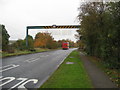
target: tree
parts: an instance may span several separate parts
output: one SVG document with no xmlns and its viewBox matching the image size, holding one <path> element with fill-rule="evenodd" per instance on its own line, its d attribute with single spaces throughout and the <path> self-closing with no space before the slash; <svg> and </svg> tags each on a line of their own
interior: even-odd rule
<svg viewBox="0 0 120 90">
<path fill-rule="evenodd" d="M 58 40 L 58 41 L 57 44 L 58 42 L 58 47 L 62 47 L 62 40 Z"/>
<path fill-rule="evenodd" d="M 2 48 L 2 26 L 0 24 L 0 51 Z"/>
<path fill-rule="evenodd" d="M 47 48 L 51 49 L 56 47 L 57 46 L 53 47 L 55 44 L 54 40 L 50 33 L 44 32 L 46 33 L 37 33 L 35 37 L 34 46 L 35 47 Z"/>
<path fill-rule="evenodd" d="M 2 37 L 0 37 L 1 40 L 3 41 L 0 43 L 1 46 L 1 43 L 2 43 L 2 49 L 3 51 L 7 51 L 8 50 L 9 38 L 10 38 L 10 35 L 8 33 L 7 30 L 6 30 L 4 25 L 0 25 L 0 34 L 2 34 L 2 35 L 0 35 L 0 36 L 2 36 Z M 1 38 L 2 38 L 2 39 Z"/>
<path fill-rule="evenodd" d="M 78 16 L 79 21 L 81 25 L 81 29 L 76 32 L 78 32 L 80 41 L 85 44 L 86 50 L 86 52 L 90 55 L 95 56 L 100 58 L 111 68 L 117 68 L 120 64 L 120 45 L 119 40 L 120 42 L 120 21 L 119 23 L 120 17 L 120 2 L 112 3 L 94 2 L 90 3 L 87 3 L 83 4 L 80 8 L 80 12 Z M 82 39 L 81 37 L 82 35 Z"/>
<path fill-rule="evenodd" d="M 13 47 L 14 46 L 16 49 L 21 50 L 25 50 L 26 48 L 25 44 L 25 40 L 19 39 L 14 43 Z"/>
<path fill-rule="evenodd" d="M 111 47 L 113 47 L 111 49 L 112 53 L 111 57 L 112 55 L 111 60 L 111 61 L 117 69 L 118 68 L 120 67 L 120 1 L 118 2 L 114 2 L 116 3 L 112 2 L 110 3 L 109 6 L 109 12 L 111 16 L 111 19 L 110 17 L 112 24 L 111 25 L 112 27 L 109 33 L 109 39 L 111 43 Z M 114 61 L 113 59 L 114 57 Z"/>
<path fill-rule="evenodd" d="M 34 48 L 34 41 L 32 36 L 28 35 L 28 47 L 26 47 L 26 37 L 24 40 L 20 39 L 19 39 L 15 42 L 13 46 L 17 49 L 21 50 L 25 50 L 29 49 L 30 50 Z"/>
<path fill-rule="evenodd" d="M 34 40 L 32 36 L 30 35 L 28 35 L 28 47 L 26 48 L 31 49 L 35 48 L 34 47 Z M 26 38 L 23 40 L 26 41 Z"/>
</svg>

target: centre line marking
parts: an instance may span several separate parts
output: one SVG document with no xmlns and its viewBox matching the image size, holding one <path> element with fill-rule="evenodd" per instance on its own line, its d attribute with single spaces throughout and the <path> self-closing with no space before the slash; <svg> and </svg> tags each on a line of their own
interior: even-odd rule
<svg viewBox="0 0 120 90">
<path fill-rule="evenodd" d="M 30 58 L 32 59 L 28 59 L 23 62 L 27 62 L 35 59 L 36 58 Z"/>
<path fill-rule="evenodd" d="M 8 67 L 13 65 L 14 64 L 9 64 L 11 65 L 8 65 L 0 67 L 0 69 L 3 68 Z"/>
<path fill-rule="evenodd" d="M 41 58 L 37 58 L 37 59 L 32 60 L 28 60 L 26 61 L 30 63 L 38 60 Z"/>
<path fill-rule="evenodd" d="M 6 71 L 17 67 L 20 65 L 16 65 L 12 64 L 10 65 L 5 66 L 1 68 L 0 67 L 0 72 Z M 4 69 L 5 67 L 6 69 Z M 11 67 L 10 68 L 10 66 L 11 66 Z M 7 67 L 8 67 L 9 68 L 7 68 Z"/>
</svg>

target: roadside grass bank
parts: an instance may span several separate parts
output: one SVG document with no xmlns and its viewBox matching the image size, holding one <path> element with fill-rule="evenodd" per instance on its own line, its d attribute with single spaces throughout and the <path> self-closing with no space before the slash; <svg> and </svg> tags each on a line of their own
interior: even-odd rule
<svg viewBox="0 0 120 90">
<path fill-rule="evenodd" d="M 89 78 L 87 73 L 83 65 L 83 64 L 80 59 L 79 53 L 80 52 L 76 50 L 72 52 L 65 60 L 60 66 L 47 81 L 38 89 L 45 88 L 93 88 L 91 81 Z M 69 64 L 66 64 L 67 63 Z"/>
<path fill-rule="evenodd" d="M 96 64 L 96 66 L 106 73 L 109 77 L 110 80 L 116 84 L 116 86 L 120 88 L 120 69 L 114 69 L 108 68 L 107 64 L 102 62 L 103 61 L 98 58 L 92 56 L 88 56 L 88 57 L 92 62 Z"/>
<path fill-rule="evenodd" d="M 14 53 L 0 52 L 2 58 L 8 57 L 15 56 L 23 55 L 30 54 L 38 53 L 48 51 L 56 50 L 58 49 L 54 49 L 40 48 L 35 48 L 35 51 L 24 50 L 24 51 L 17 50 L 16 49 Z"/>
</svg>

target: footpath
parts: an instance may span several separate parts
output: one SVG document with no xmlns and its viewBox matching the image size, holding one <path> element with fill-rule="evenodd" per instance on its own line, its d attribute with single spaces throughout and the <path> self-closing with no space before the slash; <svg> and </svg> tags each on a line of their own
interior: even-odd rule
<svg viewBox="0 0 120 90">
<path fill-rule="evenodd" d="M 111 81 L 107 75 L 101 70 L 92 62 L 90 61 L 88 57 L 81 52 L 80 51 L 80 56 L 86 70 L 93 84 L 94 88 L 117 88 L 115 84 Z"/>
</svg>

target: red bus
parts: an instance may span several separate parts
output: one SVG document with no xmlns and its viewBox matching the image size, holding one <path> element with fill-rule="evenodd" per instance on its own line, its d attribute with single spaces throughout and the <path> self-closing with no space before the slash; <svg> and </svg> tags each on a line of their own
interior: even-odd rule
<svg viewBox="0 0 120 90">
<path fill-rule="evenodd" d="M 69 42 L 63 42 L 62 45 L 62 49 L 64 50 L 68 50 L 69 48 Z"/>
</svg>

